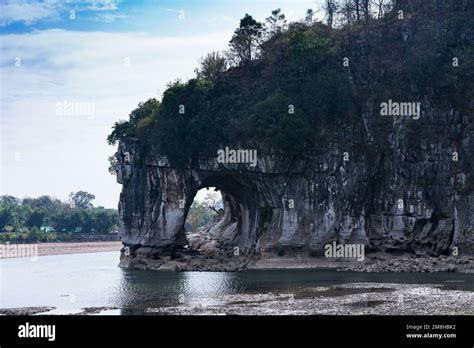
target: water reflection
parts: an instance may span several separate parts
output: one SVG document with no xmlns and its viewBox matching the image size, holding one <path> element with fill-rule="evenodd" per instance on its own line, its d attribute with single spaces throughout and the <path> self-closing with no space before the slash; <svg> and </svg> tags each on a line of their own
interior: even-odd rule
<svg viewBox="0 0 474 348">
<path fill-rule="evenodd" d="M 179 281 L 178 290 L 180 294 L 180 302 L 194 303 L 198 303 L 202 305 L 210 305 L 219 303 L 220 295 L 236 293 L 238 288 L 238 279 L 236 273 L 220 272 L 205 272 L 201 273 L 193 272 L 186 272 L 182 273 L 182 277 Z"/>
<path fill-rule="evenodd" d="M 391 283 L 436 284 L 450 290 L 474 290 L 474 275 L 453 273 L 359 273 L 312 270 L 249 271 L 236 273 L 222 272 L 190 272 L 176 273 L 136 270 L 124 270 L 117 267 L 118 256 L 116 252 L 102 253 L 46 256 L 38 258 L 35 262 L 25 259 L 8 259 L 0 260 L 0 308 L 7 308 L 46 306 L 52 306 L 58 308 L 52 313 L 77 313 L 87 307 L 113 307 L 120 308 L 122 314 L 137 314 L 144 313 L 146 309 L 178 305 L 183 303 L 202 306 L 219 304 L 232 294 L 258 294 L 271 292 L 277 294 L 294 294 L 304 296 L 306 289 L 313 287 L 332 287 L 345 283 L 369 282 L 378 283 Z M 117 310 L 107 309 L 107 314 L 115 314 Z"/>
</svg>

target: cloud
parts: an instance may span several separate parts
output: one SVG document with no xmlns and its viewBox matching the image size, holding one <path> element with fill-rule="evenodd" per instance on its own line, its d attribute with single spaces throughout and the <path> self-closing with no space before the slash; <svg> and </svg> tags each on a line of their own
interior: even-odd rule
<svg viewBox="0 0 474 348">
<path fill-rule="evenodd" d="M 115 14 L 107 13 L 103 14 L 99 14 L 93 18 L 98 21 L 108 23 L 113 22 L 120 19 L 124 19 L 128 17 L 127 15 L 123 14 Z"/>
<path fill-rule="evenodd" d="M 69 12 L 70 10 L 81 11 L 101 11 L 114 11 L 118 9 L 119 0 L 69 0 L 65 1 L 57 0 L 45 0 L 41 1 L 35 0 L 7 0 L 8 2 L 0 4 L 0 26 L 4 26 L 16 22 L 21 22 L 30 25 L 40 20 L 52 19 L 56 19 L 60 17 L 61 12 Z M 110 21 L 115 18 L 111 15 L 102 17 L 105 21 Z M 96 17 L 100 19 L 101 17 Z"/>
<path fill-rule="evenodd" d="M 0 5 L 0 25 L 3 26 L 13 22 L 23 22 L 29 25 L 41 19 L 50 18 L 57 16 L 57 9 L 56 7 L 57 3 L 48 1 L 46 2 L 22 1 L 8 1 L 9 2 Z"/>
<path fill-rule="evenodd" d="M 118 1 L 116 0 L 84 0 L 79 3 L 79 4 L 83 9 L 93 11 L 111 11 L 118 9 Z M 71 3 L 77 3 L 77 1 L 68 1 Z"/>
<path fill-rule="evenodd" d="M 120 186 L 107 171 L 107 158 L 115 150 L 106 144 L 105 138 L 116 120 L 127 118 L 129 112 L 140 102 L 159 95 L 158 90 L 164 91 L 166 83 L 177 78 L 187 79 L 193 76 L 198 58 L 213 50 L 223 50 L 226 46 L 231 32 L 192 36 L 160 37 L 144 33 L 79 32 L 54 29 L 21 34 L 1 35 L 2 51 L 0 58 L 0 76 L 4 87 L 1 93 L 0 118 L 2 154 L 3 189 L 17 196 L 51 194 L 66 200 L 68 192 L 84 189 L 96 195 L 98 204 L 113 208 L 118 200 Z M 93 103 L 95 113 L 93 118 L 83 115 L 56 115 L 56 104 L 65 101 L 76 103 Z M 21 66 L 15 67 L 15 57 L 21 58 Z"/>
</svg>

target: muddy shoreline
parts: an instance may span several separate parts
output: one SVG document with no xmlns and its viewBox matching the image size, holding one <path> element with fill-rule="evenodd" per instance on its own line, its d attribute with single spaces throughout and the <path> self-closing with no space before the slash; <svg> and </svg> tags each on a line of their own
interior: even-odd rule
<svg viewBox="0 0 474 348">
<path fill-rule="evenodd" d="M 156 306 L 154 302 L 149 303 L 145 302 L 133 307 L 88 307 L 62 314 L 75 315 L 114 315 L 238 315 L 242 316 L 255 315 L 474 315 L 474 309 L 471 305 L 474 301 L 474 291 L 444 290 L 442 285 L 428 284 L 370 283 L 349 283 L 340 285 L 302 288 L 290 293 L 271 292 L 230 294 L 209 298 L 203 298 L 198 301 L 187 299 L 180 301 L 171 301 L 166 305 Z M 27 307 L 19 308 L 0 309 L 0 315 L 55 315 L 56 307 Z"/>
</svg>

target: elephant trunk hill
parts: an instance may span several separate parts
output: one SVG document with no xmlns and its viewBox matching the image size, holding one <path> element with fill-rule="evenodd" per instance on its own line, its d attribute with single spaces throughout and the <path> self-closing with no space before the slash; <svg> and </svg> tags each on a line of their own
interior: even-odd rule
<svg viewBox="0 0 474 348">
<path fill-rule="evenodd" d="M 123 242 L 121 265 L 129 268 L 227 270 L 259 266 L 265 259 L 304 260 L 325 266 L 325 246 L 333 243 L 365 245 L 366 257 L 397 257 L 401 260 L 457 258 L 452 265 L 472 264 L 474 245 L 474 116 L 474 5 L 472 1 L 416 1 L 398 1 L 395 8 L 382 19 L 335 29 L 320 23 L 309 25 L 296 23 L 264 42 L 259 59 L 229 69 L 208 85 L 195 80 L 170 88 L 164 95 L 155 124 L 132 135 L 120 137 L 117 155 L 117 181 L 123 185 L 119 206 L 121 225 L 120 235 Z M 198 189 L 214 186 L 223 193 L 224 209 L 221 220 L 205 229 L 215 242 L 204 254 L 183 230 L 186 217 Z M 228 149 L 246 150 L 257 156 L 254 163 L 232 159 Z M 225 149 L 227 161 L 217 154 Z M 186 107 L 185 115 L 179 114 L 180 106 Z"/>
</svg>

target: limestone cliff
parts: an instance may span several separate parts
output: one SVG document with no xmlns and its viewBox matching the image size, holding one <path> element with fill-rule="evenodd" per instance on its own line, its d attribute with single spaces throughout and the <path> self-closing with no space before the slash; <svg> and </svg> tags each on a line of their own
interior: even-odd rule
<svg viewBox="0 0 474 348">
<path fill-rule="evenodd" d="M 123 185 L 119 206 L 121 225 L 120 234 L 129 260 L 137 256 L 152 259 L 162 256 L 172 256 L 188 245 L 183 228 L 187 213 L 197 191 L 205 187 L 216 187 L 224 193 L 225 214 L 214 233 L 232 248 L 237 247 L 242 255 L 259 255 L 263 253 L 321 255 L 325 244 L 332 241 L 365 243 L 368 251 L 411 252 L 417 255 L 448 255 L 452 247 L 457 247 L 462 255 L 472 255 L 474 243 L 474 121 L 473 70 L 464 60 L 458 68 L 465 69 L 461 77 L 456 70 L 450 75 L 452 56 L 447 37 L 454 36 L 474 53 L 474 7 L 471 1 L 445 2 L 399 2 L 398 9 L 404 9 L 404 20 L 396 18 L 396 13 L 370 27 L 338 32 L 342 54 L 339 61 L 348 56 L 350 63 L 344 73 L 349 77 L 354 117 L 337 121 L 335 126 L 322 129 L 316 136 L 321 141 L 299 153 L 287 154 L 255 139 L 216 144 L 215 150 L 227 147 L 258 150 L 257 164 L 254 168 L 245 163 L 219 163 L 215 152 L 203 151 L 188 158 L 182 166 L 174 165 L 158 147 L 150 143 L 144 148 L 142 138 L 127 136 L 120 139 L 117 154 L 118 182 Z M 419 118 L 402 116 L 380 116 L 380 102 L 390 100 L 398 101 L 418 101 L 421 107 Z M 436 85 L 431 80 L 430 64 L 416 64 L 415 51 L 435 59 L 447 70 L 437 70 Z M 222 80 L 238 79 L 243 70 L 235 69 L 223 75 Z M 265 77 L 264 73 L 253 76 L 251 84 L 257 83 Z M 411 73 L 421 66 L 415 82 Z M 457 18 L 466 24 L 460 27 L 453 24 Z"/>
</svg>

